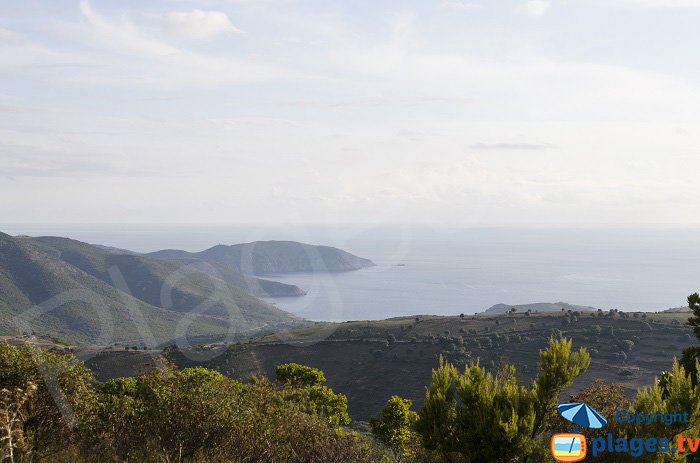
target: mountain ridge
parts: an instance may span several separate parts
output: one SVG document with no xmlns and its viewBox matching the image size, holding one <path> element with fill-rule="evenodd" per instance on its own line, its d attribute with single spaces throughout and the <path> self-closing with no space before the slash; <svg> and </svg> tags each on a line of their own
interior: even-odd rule
<svg viewBox="0 0 700 463">
<path fill-rule="evenodd" d="M 157 251 L 145 255 L 163 260 L 180 259 L 196 259 L 213 264 L 217 264 L 227 269 L 250 275 L 261 276 L 287 273 L 308 272 L 341 272 L 357 270 L 376 265 L 371 260 L 359 257 L 346 251 L 334 247 L 313 245 L 292 241 L 269 240 L 229 245 L 220 244 L 199 252 L 190 252 L 173 249 Z"/>
<path fill-rule="evenodd" d="M 133 252 L 97 246 L 61 237 L 14 237 L 0 232 L 0 334 L 17 334 L 22 328 L 21 320 L 29 321 L 28 330 L 77 343 L 143 342 L 143 328 L 147 328 L 157 343 L 169 342 L 184 336 L 201 338 L 222 336 L 278 326 L 288 326 L 300 323 L 301 319 L 260 300 L 223 278 L 213 277 L 200 270 L 189 268 L 184 272 L 179 263 L 148 258 Z"/>
</svg>

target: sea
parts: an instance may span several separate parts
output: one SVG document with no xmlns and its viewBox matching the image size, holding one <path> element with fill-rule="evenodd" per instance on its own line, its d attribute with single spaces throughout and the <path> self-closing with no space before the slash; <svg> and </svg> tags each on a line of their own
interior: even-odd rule
<svg viewBox="0 0 700 463">
<path fill-rule="evenodd" d="M 337 247 L 376 262 L 374 267 L 343 273 L 269 275 L 265 278 L 299 286 L 309 294 L 303 297 L 266 299 L 280 308 L 311 320 L 325 321 L 371 320 L 430 314 L 440 315 L 475 314 L 501 302 L 510 305 L 544 302 L 564 302 L 604 309 L 654 311 L 684 306 L 687 295 L 700 290 L 700 230 L 680 229 L 577 229 L 443 228 L 405 225 L 379 226 L 340 225 L 326 226 L 287 225 L 283 226 L 257 225 L 62 225 L 12 224 L 0 226 L 0 231 L 14 235 L 45 236 L 63 236 L 87 242 L 142 252 L 164 249 L 202 250 L 218 244 L 233 244 L 258 240 L 292 240 Z"/>
</svg>

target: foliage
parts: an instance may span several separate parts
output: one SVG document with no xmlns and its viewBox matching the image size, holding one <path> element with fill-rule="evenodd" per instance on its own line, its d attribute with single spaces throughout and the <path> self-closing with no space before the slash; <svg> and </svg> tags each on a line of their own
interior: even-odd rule
<svg viewBox="0 0 700 463">
<path fill-rule="evenodd" d="M 29 383 L 25 390 L 16 387 L 13 391 L 6 389 L 0 390 L 0 461 L 8 461 L 12 463 L 16 462 L 15 455 L 20 452 L 25 453 L 29 453 L 30 449 L 26 439 L 24 428 L 27 417 L 25 406 L 28 401 L 35 395 L 37 388 L 35 384 Z"/>
<path fill-rule="evenodd" d="M 349 424 L 351 420 L 347 410 L 347 397 L 342 394 L 337 394 L 331 389 L 323 385 L 326 381 L 324 373 L 319 369 L 295 363 L 290 363 L 277 366 L 276 375 L 277 380 L 284 383 L 284 395 L 287 400 L 298 404 L 308 413 L 317 415 L 324 419 L 329 425 L 336 427 Z"/>
<path fill-rule="evenodd" d="M 37 457 L 50 455 L 67 444 L 79 440 L 81 419 L 85 425 L 91 418 L 95 405 L 94 396 L 91 386 L 93 382 L 93 374 L 87 367 L 72 356 L 54 353 L 28 346 L 12 346 L 6 343 L 0 343 L 0 384 L 2 388 L 10 390 L 27 390 L 34 385 L 38 388 L 24 408 L 24 436 L 31 444 Z"/>
<path fill-rule="evenodd" d="M 247 384 L 227 378 L 215 371 L 199 367 L 181 370 L 158 369 L 141 376 L 115 379 L 95 386 L 92 375 L 83 364 L 71 356 L 54 354 L 41 350 L 0 344 L 0 383 L 3 387 L 0 408 L 0 424 L 11 431 L 10 444 L 1 449 L 6 460 L 12 448 L 14 458 L 34 457 L 32 461 L 70 462 L 107 461 L 181 462 L 284 463 L 361 463 L 379 460 L 380 451 L 372 447 L 370 441 L 357 434 L 339 427 L 349 421 L 346 398 L 321 385 L 280 389 L 264 377 L 255 377 Z M 72 411 L 72 422 L 56 405 L 40 371 L 40 360 L 58 368 L 58 383 Z"/>
<path fill-rule="evenodd" d="M 286 389 L 285 392 L 285 398 L 300 405 L 305 412 L 317 415 L 323 419 L 331 426 L 335 427 L 347 425 L 352 421 L 347 411 L 348 405 L 346 395 L 335 393 L 332 389 L 325 386 L 314 386 Z"/>
<path fill-rule="evenodd" d="M 681 358 L 679 361 L 683 367 L 686 372 L 690 375 L 693 385 L 697 385 L 697 373 L 696 364 L 700 359 L 700 346 L 692 346 L 683 350 Z"/>
<path fill-rule="evenodd" d="M 399 462 L 412 457 L 415 454 L 418 440 L 418 435 L 413 429 L 418 419 L 418 414 L 410 409 L 413 401 L 396 396 L 392 396 L 383 409 L 381 419 L 371 417 L 370 424 L 372 432 L 378 439 L 392 450 L 395 461 Z"/>
<path fill-rule="evenodd" d="M 590 357 L 583 348 L 576 352 L 571 351 L 571 340 L 551 338 L 547 349 L 541 351 L 537 377 L 530 387 L 519 384 L 517 371 L 512 365 L 503 365 L 496 375 L 489 373 L 476 362 L 467 366 L 463 374 L 459 374 L 453 366 L 441 359 L 439 367 L 433 371 L 433 379 L 426 392 L 426 401 L 419 413 L 419 420 L 416 426 L 426 448 L 435 452 L 445 461 L 452 461 L 456 453 L 471 462 L 474 458 L 483 463 L 524 462 L 529 458 L 540 459 L 544 454 L 544 445 L 540 436 L 546 429 L 546 425 L 556 407 L 557 400 L 562 391 L 571 385 L 572 381 L 589 367 Z"/>
<path fill-rule="evenodd" d="M 693 327 L 695 336 L 700 340 L 700 294 L 694 293 L 687 297 L 687 302 L 690 309 L 693 315 L 688 319 L 688 324 Z"/>
<path fill-rule="evenodd" d="M 535 396 L 537 405 L 536 410 L 537 415 L 533 432 L 533 436 L 542 431 L 545 421 L 556 408 L 557 402 L 561 393 L 571 385 L 574 379 L 584 373 L 590 365 L 590 356 L 583 347 L 576 352 L 572 352 L 572 341 L 568 339 L 556 340 L 552 338 L 548 349 L 540 351 L 538 367 L 538 373 L 536 378 L 533 392 Z"/>
<path fill-rule="evenodd" d="M 322 386 L 326 381 L 324 373 L 320 370 L 307 366 L 295 363 L 284 364 L 279 365 L 276 370 L 276 378 L 287 386 L 292 387 L 315 386 Z"/>
<path fill-rule="evenodd" d="M 608 384 L 598 379 L 581 391 L 569 397 L 569 402 L 584 402 L 609 419 L 606 426 L 600 429 L 584 428 L 576 431 L 583 434 L 589 439 L 599 437 L 605 437 L 609 432 L 615 436 L 624 436 L 626 432 L 626 424 L 619 423 L 611 417 L 619 410 L 628 410 L 631 405 L 630 400 L 624 395 L 625 387 L 619 384 Z M 548 431 L 553 432 L 565 432 L 574 428 L 572 423 L 558 415 L 548 425 Z M 603 463 L 620 463 L 631 457 L 618 453 L 602 453 L 596 457 L 596 462 Z"/>
<path fill-rule="evenodd" d="M 676 422 L 672 424 L 668 424 L 661 422 L 654 422 L 650 424 L 638 425 L 632 432 L 641 437 L 666 437 L 673 440 L 680 434 L 693 430 L 690 434 L 697 432 L 700 407 L 700 390 L 693 383 L 689 375 L 678 361 L 674 361 L 672 370 L 663 374 L 661 379 L 651 386 L 639 390 L 632 408 L 633 413 L 655 414 L 660 413 L 687 412 L 689 416 L 689 422 Z M 647 455 L 642 461 L 656 462 L 675 461 L 691 461 L 691 455 L 680 453 L 671 455 L 659 453 Z"/>
</svg>

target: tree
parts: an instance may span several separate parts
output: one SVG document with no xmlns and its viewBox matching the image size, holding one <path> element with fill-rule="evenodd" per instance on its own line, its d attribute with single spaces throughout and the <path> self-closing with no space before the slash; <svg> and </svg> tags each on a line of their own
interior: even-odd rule
<svg viewBox="0 0 700 463">
<path fill-rule="evenodd" d="M 464 373 L 460 375 L 455 368 L 442 359 L 438 368 L 433 371 L 433 380 L 426 392 L 426 401 L 419 413 L 419 420 L 416 426 L 426 448 L 437 453 L 445 461 L 449 461 L 455 453 L 469 460 L 487 463 L 516 462 L 525 462 L 530 458 L 539 462 L 547 452 L 546 444 L 541 437 L 556 406 L 559 395 L 570 386 L 573 380 L 587 369 L 590 363 L 590 357 L 583 347 L 577 352 L 571 351 L 571 340 L 551 338 L 547 349 L 541 351 L 537 377 L 531 386 L 519 385 L 517 371 L 514 366 L 504 364 L 495 375 L 487 372 L 478 362 L 469 364 Z"/>
<path fill-rule="evenodd" d="M 330 387 L 314 385 L 312 386 L 285 388 L 285 398 L 299 404 L 305 412 L 318 416 L 325 420 L 330 426 L 337 427 L 350 424 L 351 420 L 350 416 L 347 412 L 348 406 L 346 395 L 335 393 Z"/>
<path fill-rule="evenodd" d="M 412 401 L 398 396 L 392 396 L 388 401 L 386 406 L 382 409 L 382 414 L 380 419 L 373 417 L 370 420 L 370 425 L 372 432 L 379 440 L 390 448 L 394 456 L 394 461 L 399 462 L 408 459 L 415 453 L 418 436 L 413 428 L 418 420 L 418 414 L 411 410 Z"/>
<path fill-rule="evenodd" d="M 347 397 L 342 394 L 337 394 L 330 388 L 323 385 L 326 381 L 323 371 L 309 366 L 293 363 L 279 365 L 276 370 L 276 378 L 285 384 L 285 396 L 288 400 L 300 404 L 306 412 L 320 416 L 327 421 L 330 425 L 335 427 L 349 424 L 351 420 L 347 410 Z"/>
<path fill-rule="evenodd" d="M 624 352 L 631 352 L 635 345 L 635 343 L 631 340 L 623 340 L 621 344 L 621 346 Z"/>
<path fill-rule="evenodd" d="M 570 396 L 569 402 L 585 402 L 604 416 L 609 418 L 606 426 L 600 429 L 582 428 L 578 431 L 588 438 L 605 437 L 609 432 L 615 436 L 624 435 L 626 431 L 627 423 L 620 423 L 612 418 L 618 410 L 628 410 L 630 406 L 630 401 L 625 395 L 625 386 L 620 384 L 607 384 L 601 380 L 597 380 L 581 391 Z M 596 457 L 595 461 L 601 463 L 619 463 L 636 460 L 622 453 L 602 453 Z M 572 427 L 572 423 L 558 415 L 550 423 L 547 429 L 551 432 L 565 432 Z"/>
<path fill-rule="evenodd" d="M 694 293 L 687 297 L 687 302 L 690 309 L 693 315 L 688 319 L 688 324 L 693 327 L 695 336 L 700 340 L 700 294 Z"/>
<path fill-rule="evenodd" d="M 585 348 L 581 347 L 577 352 L 572 352 L 572 339 L 551 339 L 549 347 L 539 353 L 538 374 L 535 380 L 534 392 L 538 406 L 537 411 L 537 416 L 533 432 L 533 436 L 542 431 L 549 414 L 556 409 L 557 402 L 560 394 L 572 384 L 574 379 L 584 373 L 590 365 L 590 356 Z"/>
<path fill-rule="evenodd" d="M 674 361 L 672 370 L 664 374 L 653 386 L 649 386 L 639 390 L 630 411 L 634 413 L 655 414 L 659 413 L 663 414 L 677 412 L 688 412 L 689 418 L 688 422 L 679 421 L 668 425 L 662 421 L 649 424 L 638 425 L 632 432 L 639 437 L 668 436 L 676 436 L 697 426 L 698 411 L 700 407 L 700 395 L 690 379 L 690 375 L 678 361 Z M 697 461 L 690 458 L 686 460 L 681 457 L 688 457 L 687 452 L 685 455 L 679 454 L 679 459 L 673 461 Z M 698 371 L 694 368 L 696 376 Z"/>
<path fill-rule="evenodd" d="M 697 385 L 697 377 L 695 365 L 700 359 L 700 347 L 692 346 L 683 350 L 680 362 L 686 372 L 690 375 L 693 385 Z M 688 306 L 692 314 L 688 321 L 688 325 L 692 326 L 695 336 L 700 340 L 700 294 L 694 293 L 687 297 Z"/>
<path fill-rule="evenodd" d="M 433 370 L 431 383 L 426 390 L 426 400 L 419 412 L 419 419 L 415 427 L 421 437 L 424 447 L 441 455 L 444 461 L 449 461 L 449 456 L 457 450 L 455 437 L 457 409 L 456 394 L 454 381 L 458 376 L 456 368 L 447 362 L 444 358 L 440 357 L 438 369 Z"/>
<path fill-rule="evenodd" d="M 245 384 L 204 368 L 188 368 L 181 371 L 167 368 L 157 369 L 138 377 L 118 378 L 97 386 L 83 364 L 74 357 L 0 343 L 0 455 L 0 461 L 87 461 L 212 462 L 250 463 L 262 461 L 272 463 L 364 463 L 378 460 L 366 437 L 337 426 L 348 421 L 346 398 L 321 385 L 281 388 L 264 377 L 255 377 Z M 40 368 L 46 364 L 54 367 L 66 404 L 71 406 L 74 418 L 67 423 L 42 379 L 51 377 Z M 298 394 L 301 400 L 290 400 L 292 394 Z"/>
<path fill-rule="evenodd" d="M 687 348 L 683 350 L 681 358 L 679 361 L 681 365 L 684 369 L 690 375 L 691 379 L 693 385 L 697 385 L 697 375 L 696 364 L 700 359 L 700 346 L 693 346 Z"/>
<path fill-rule="evenodd" d="M 287 386 L 293 387 L 312 386 L 319 386 L 325 383 L 326 379 L 323 371 L 312 367 L 295 363 L 284 364 L 279 365 L 276 370 L 276 378 Z"/>
</svg>

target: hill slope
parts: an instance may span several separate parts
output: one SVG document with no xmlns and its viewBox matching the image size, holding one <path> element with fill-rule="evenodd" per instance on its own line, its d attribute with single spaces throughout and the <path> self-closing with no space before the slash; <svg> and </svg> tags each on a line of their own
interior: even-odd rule
<svg viewBox="0 0 700 463">
<path fill-rule="evenodd" d="M 305 272 L 338 272 L 356 270 L 376 265 L 371 260 L 365 259 L 334 247 L 312 245 L 290 241 L 258 241 L 249 243 L 232 245 L 218 245 L 203 251 L 195 253 L 177 250 L 165 250 L 147 254 L 151 257 L 161 259 L 194 259 L 218 265 L 226 269 L 250 275 L 268 275 L 284 273 Z"/>
<path fill-rule="evenodd" d="M 0 232 L 0 334 L 14 334 L 21 330 L 29 330 L 78 343 L 144 342 L 144 331 L 152 334 L 156 343 L 163 343 L 182 336 L 201 338 L 219 337 L 230 331 L 241 332 L 297 322 L 297 318 L 257 299 L 245 291 L 230 284 L 223 278 L 215 278 L 195 269 L 183 273 L 177 263 L 151 259 L 126 251 L 95 246 L 63 238 L 44 238 L 12 237 Z M 20 320 L 26 320 L 27 326 L 17 325 Z M 111 275 L 119 275 L 114 282 Z"/>
<path fill-rule="evenodd" d="M 157 259 L 123 250 L 92 245 L 71 239 L 55 237 L 27 238 L 32 243 L 55 255 L 61 259 L 112 285 L 109 269 L 116 266 L 122 273 L 131 293 L 137 298 L 159 307 L 178 309 L 182 307 L 188 309 L 198 305 L 213 292 L 212 282 L 223 281 L 228 286 L 227 291 L 235 303 L 247 305 L 261 302 L 251 297 L 251 294 L 262 296 L 292 296 L 305 294 L 297 286 L 257 279 L 214 265 L 203 263 L 194 259 L 172 260 L 168 261 Z M 165 281 L 179 275 L 178 280 L 172 286 L 172 300 L 169 307 L 164 307 L 161 294 Z M 265 304 L 256 308 L 265 310 L 269 305 Z"/>
<path fill-rule="evenodd" d="M 674 358 L 687 346 L 698 345 L 691 328 L 684 324 L 688 314 L 654 313 L 609 313 L 588 312 L 578 317 L 560 312 L 527 315 L 523 313 L 513 315 L 499 314 L 458 317 L 425 316 L 379 321 L 363 321 L 318 325 L 288 332 L 281 336 L 269 335 L 244 344 L 205 347 L 202 351 L 170 351 L 169 358 L 181 368 L 198 365 L 216 369 L 229 376 L 242 379 L 258 374 L 273 375 L 278 364 L 296 362 L 323 369 L 331 388 L 348 396 L 350 414 L 355 419 L 363 420 L 379 415 L 387 400 L 394 394 L 413 400 L 416 409 L 421 406 L 425 397 L 425 386 L 430 383 L 431 373 L 442 356 L 462 370 L 467 362 L 477 360 L 494 374 L 503 361 L 516 365 L 524 383 L 531 381 L 537 372 L 538 352 L 548 344 L 550 336 L 560 334 L 573 339 L 574 350 L 584 345 L 593 356 L 589 370 L 575 382 L 572 391 L 579 390 L 597 379 L 624 384 L 632 394 L 639 387 L 651 384 L 661 371 L 669 369 Z"/>
</svg>

